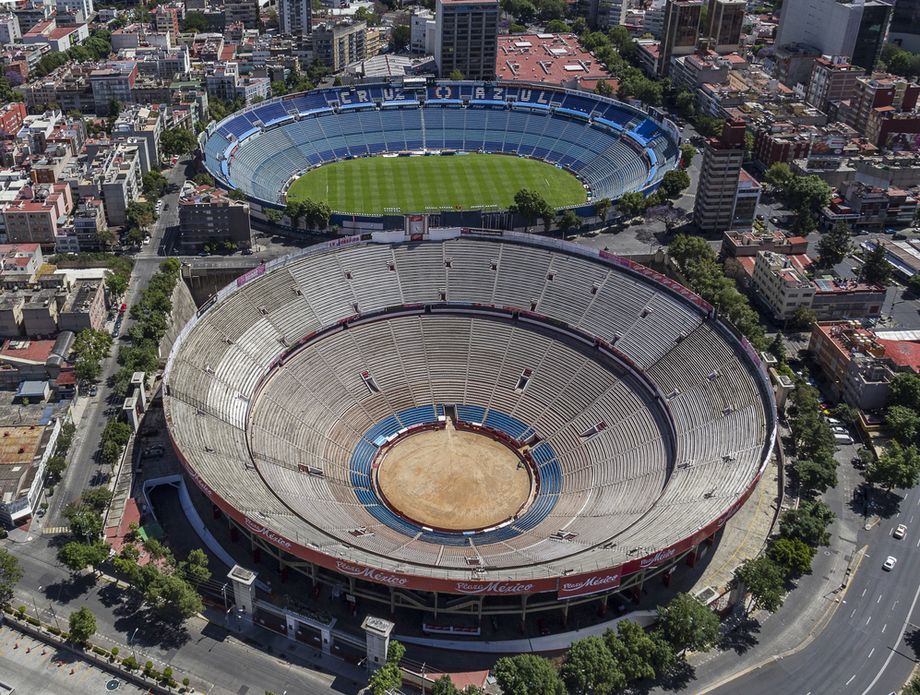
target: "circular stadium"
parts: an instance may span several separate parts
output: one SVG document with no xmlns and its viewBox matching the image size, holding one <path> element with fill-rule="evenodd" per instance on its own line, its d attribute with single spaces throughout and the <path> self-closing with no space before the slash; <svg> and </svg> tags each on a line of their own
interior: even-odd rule
<svg viewBox="0 0 920 695">
<path fill-rule="evenodd" d="M 495 212 L 507 210 L 521 188 L 537 190 L 555 209 L 570 208 L 592 215 L 593 201 L 618 198 L 628 191 L 652 191 L 679 160 L 679 132 L 658 112 L 651 113 L 599 95 L 520 82 L 453 82 L 406 78 L 400 82 L 328 88 L 276 98 L 241 110 L 210 126 L 202 138 L 203 164 L 223 187 L 240 190 L 254 203 L 253 212 L 284 208 L 288 201 L 307 199 L 327 202 L 337 223 L 347 219 L 463 211 Z"/>
<path fill-rule="evenodd" d="M 776 428 L 772 389 L 757 356 L 697 295 L 648 268 L 604 251 L 512 232 L 486 234 L 443 229 L 423 236 L 384 232 L 341 238 L 259 266 L 216 294 L 183 329 L 167 361 L 164 405 L 170 436 L 188 475 L 222 515 L 282 565 L 304 572 L 315 584 L 346 586 L 349 594 L 401 608 L 474 615 L 530 612 L 591 600 L 636 587 L 707 544 L 747 499 L 769 459 Z"/>
</svg>

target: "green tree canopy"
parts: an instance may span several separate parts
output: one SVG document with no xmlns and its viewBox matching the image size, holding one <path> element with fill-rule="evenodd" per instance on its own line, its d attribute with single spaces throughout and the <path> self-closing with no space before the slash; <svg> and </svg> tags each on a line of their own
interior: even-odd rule
<svg viewBox="0 0 920 695">
<path fill-rule="evenodd" d="M 87 643 L 96 632 L 97 627 L 95 615 L 87 607 L 82 607 L 70 615 L 69 620 L 69 631 L 70 639 L 76 644 L 82 645 Z"/>
<path fill-rule="evenodd" d="M 154 198 L 158 198 L 162 197 L 166 190 L 168 185 L 168 181 L 164 175 L 158 171 L 152 170 L 142 177 L 142 185 L 145 196 Z"/>
<path fill-rule="evenodd" d="M 530 225 L 534 224 L 536 220 L 554 216 L 554 211 L 546 200 L 537 192 L 527 189 L 521 189 L 514 194 L 514 202 L 511 207 L 511 211 L 521 216 Z"/>
<path fill-rule="evenodd" d="M 764 178 L 766 182 L 773 186 L 780 191 L 784 191 L 789 182 L 793 179 L 794 175 L 789 165 L 784 162 L 775 162 L 768 168 Z"/>
<path fill-rule="evenodd" d="M 107 559 L 111 548 L 102 540 L 97 540 L 91 543 L 86 543 L 78 541 L 71 541 L 60 547 L 58 554 L 58 560 L 73 573 L 79 572 L 87 567 L 98 569 Z"/>
<path fill-rule="evenodd" d="M 885 427 L 888 433 L 900 444 L 906 446 L 913 442 L 920 441 L 920 412 L 901 405 L 896 405 L 888 408 L 885 419 Z"/>
<path fill-rule="evenodd" d="M 168 155 L 180 155 L 191 154 L 197 149 L 198 143 L 197 139 L 192 131 L 187 128 L 172 128 L 164 131 L 161 137 L 160 145 L 163 152 Z"/>
<path fill-rule="evenodd" d="M 23 571 L 18 559 L 4 548 L 0 548 L 0 604 L 8 604 L 12 600 L 14 587 L 23 578 Z"/>
<path fill-rule="evenodd" d="M 871 483 L 879 485 L 890 490 L 894 488 L 911 488 L 917 485 L 920 474 L 920 454 L 916 445 L 902 446 L 896 441 L 891 443 L 884 453 L 876 460 L 869 464 L 865 472 L 865 479 Z"/>
<path fill-rule="evenodd" d="M 865 254 L 864 261 L 860 269 L 859 276 L 862 281 L 885 286 L 890 282 L 892 271 L 891 265 L 887 261 L 885 248 L 880 244 L 876 244 L 872 250 Z"/>
<path fill-rule="evenodd" d="M 777 565 L 781 567 L 788 576 L 798 576 L 803 574 L 810 573 L 815 549 L 799 539 L 779 538 L 770 545 L 769 556 Z"/>
<path fill-rule="evenodd" d="M 685 168 L 690 166 L 697 152 L 695 147 L 691 144 L 687 143 L 680 144 L 681 162 Z"/>
<path fill-rule="evenodd" d="M 914 373 L 902 372 L 895 375 L 890 384 L 890 397 L 889 402 L 891 406 L 904 406 L 920 413 L 920 375 Z"/>
<path fill-rule="evenodd" d="M 665 606 L 658 606 L 659 628 L 662 635 L 676 652 L 683 652 L 689 649 L 697 651 L 706 649 L 719 639 L 719 619 L 715 613 L 695 598 L 685 593 L 679 593 Z"/>
<path fill-rule="evenodd" d="M 848 224 L 842 221 L 836 224 L 833 229 L 823 234 L 819 242 L 818 251 L 819 255 L 818 260 L 820 265 L 824 267 L 830 267 L 842 262 L 851 249 L 851 232 Z"/>
<path fill-rule="evenodd" d="M 373 673 L 368 681 L 368 690 L 374 695 L 388 695 L 398 688 L 402 685 L 402 676 L 399 667 L 394 663 L 389 662 Z"/>
<path fill-rule="evenodd" d="M 776 611 L 783 603 L 785 591 L 785 574 L 783 569 L 768 556 L 760 556 L 753 559 L 746 560 L 735 570 L 733 580 L 738 585 L 743 586 L 752 598 L 754 607 L 772 612 Z"/>
<path fill-rule="evenodd" d="M 642 193 L 635 191 L 631 191 L 623 194 L 617 202 L 617 208 L 625 217 L 630 218 L 640 215 L 646 209 L 646 200 Z"/>
<path fill-rule="evenodd" d="M 588 695 L 618 692 L 626 686 L 626 679 L 602 637 L 592 636 L 574 642 L 565 657 L 560 672 L 563 681 L 572 695 Z"/>
<path fill-rule="evenodd" d="M 496 663 L 493 670 L 496 680 L 504 695 L 565 695 L 565 687 L 559 675 L 551 662 L 542 657 L 532 654 L 521 654 L 511 657 L 502 657 Z"/>
<path fill-rule="evenodd" d="M 690 186 L 691 182 L 689 174 L 684 169 L 674 169 L 666 173 L 662 179 L 661 184 L 661 189 L 668 198 L 677 198 L 686 189 Z"/>
<path fill-rule="evenodd" d="M 780 536 L 790 539 L 798 539 L 812 547 L 825 546 L 829 544 L 830 538 L 827 528 L 835 518 L 833 511 L 821 500 L 805 501 L 797 509 L 790 509 L 783 513 L 780 519 Z"/>
</svg>

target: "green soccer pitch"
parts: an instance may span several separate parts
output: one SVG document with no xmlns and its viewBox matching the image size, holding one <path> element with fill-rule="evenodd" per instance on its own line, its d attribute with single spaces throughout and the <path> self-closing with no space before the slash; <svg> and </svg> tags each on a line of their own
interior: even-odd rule
<svg viewBox="0 0 920 695">
<path fill-rule="evenodd" d="M 287 193 L 287 201 L 309 199 L 326 202 L 332 210 L 344 213 L 377 215 L 388 213 L 422 213 L 431 211 L 491 207 L 505 209 L 512 205 L 515 193 L 521 189 L 531 189 L 542 195 L 552 207 L 559 208 L 584 203 L 588 195 L 580 181 L 568 172 L 544 162 L 514 156 L 491 154 L 466 154 L 448 156 L 372 157 L 347 160 L 324 165 L 307 173 L 292 184 Z"/>
</svg>

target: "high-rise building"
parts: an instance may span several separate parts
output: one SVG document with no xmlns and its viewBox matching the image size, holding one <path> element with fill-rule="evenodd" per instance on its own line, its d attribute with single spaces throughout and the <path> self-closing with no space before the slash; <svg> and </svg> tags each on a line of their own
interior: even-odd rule
<svg viewBox="0 0 920 695">
<path fill-rule="evenodd" d="M 434 53 L 434 45 L 436 29 L 436 21 L 434 17 L 434 13 L 426 9 L 420 9 L 413 12 L 411 19 L 410 32 L 410 50 L 415 53 L 430 54 Z"/>
<path fill-rule="evenodd" d="M 797 44 L 814 47 L 824 55 L 847 56 L 852 64 L 861 67 L 867 71 L 872 71 L 877 63 L 892 14 L 892 4 L 878 0 L 789 0 L 783 4 L 775 46 Z"/>
<path fill-rule="evenodd" d="M 671 57 L 676 56 L 687 55 L 695 51 L 699 37 L 699 31 L 703 5 L 702 0 L 667 0 L 664 10 L 664 21 L 660 49 L 660 57 L 658 63 L 658 75 L 667 76 L 670 70 Z"/>
<path fill-rule="evenodd" d="M 82 21 L 88 21 L 94 13 L 94 4 L 93 0 L 56 0 L 55 7 L 58 14 L 79 13 L 82 17 Z"/>
<path fill-rule="evenodd" d="M 809 81 L 806 97 L 806 102 L 826 113 L 829 104 L 849 100 L 854 93 L 857 79 L 864 74 L 864 70 L 849 63 L 848 59 L 842 56 L 823 56 L 815 61 Z"/>
<path fill-rule="evenodd" d="M 437 0 L 436 11 L 435 57 L 440 75 L 447 78 L 456 70 L 469 80 L 489 80 L 494 77 L 497 47 L 499 5 L 497 0 Z"/>
<path fill-rule="evenodd" d="M 297 35 L 306 35 L 311 33 L 312 23 L 311 25 L 312 9 L 310 0 L 279 0 L 278 9 L 278 15 L 279 29 L 282 34 Z"/>
<path fill-rule="evenodd" d="M 741 36 L 744 23 L 744 18 L 747 4 L 745 0 L 710 0 L 708 7 L 708 29 L 706 34 L 710 41 L 710 48 L 719 53 L 729 53 L 739 51 L 741 43 Z"/>
<path fill-rule="evenodd" d="M 343 70 L 346 65 L 364 60 L 367 56 L 366 51 L 366 36 L 367 26 L 366 22 L 344 23 L 336 24 L 326 24 L 317 26 L 312 33 L 312 43 L 314 60 L 318 60 L 335 71 Z"/>
<path fill-rule="evenodd" d="M 226 0 L 224 5 L 225 23 L 228 26 L 237 22 L 241 22 L 246 29 L 254 29 L 258 28 L 259 18 L 259 0 Z"/>
<path fill-rule="evenodd" d="M 578 0 L 578 14 L 583 17 L 591 28 L 602 30 L 626 23 L 625 22 L 628 6 L 628 0 Z"/>
<path fill-rule="evenodd" d="M 708 139 L 705 147 L 694 211 L 694 222 L 700 230 L 708 232 L 715 231 L 721 232 L 732 228 L 735 224 L 735 208 L 744 153 L 745 122 L 738 120 L 732 120 L 725 123 L 721 136 Z"/>
<path fill-rule="evenodd" d="M 894 7 L 888 38 L 889 42 L 916 53 L 920 53 L 920 0 L 897 0 Z"/>
</svg>

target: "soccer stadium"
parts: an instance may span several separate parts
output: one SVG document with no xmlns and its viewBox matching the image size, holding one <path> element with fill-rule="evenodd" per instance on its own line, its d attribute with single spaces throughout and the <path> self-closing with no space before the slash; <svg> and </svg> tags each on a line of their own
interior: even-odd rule
<svg viewBox="0 0 920 695">
<path fill-rule="evenodd" d="M 287 202 L 307 198 L 328 203 L 338 222 L 355 216 L 376 217 L 468 210 L 484 212 L 507 210 L 518 190 L 529 187 L 539 191 L 556 209 L 571 208 L 589 215 L 594 200 L 617 199 L 628 191 L 651 191 L 679 160 L 679 131 L 665 118 L 598 95 L 524 83 L 428 82 L 419 78 L 406 78 L 402 82 L 320 89 L 265 101 L 233 114 L 209 128 L 202 138 L 203 164 L 222 186 L 246 193 L 258 213 L 267 208 L 283 209 Z"/>
<path fill-rule="evenodd" d="M 213 506 L 214 515 L 279 563 L 319 585 L 343 588 L 351 595 L 399 609 L 474 616 L 534 613 L 639 590 L 649 578 L 697 555 L 748 498 L 770 457 L 776 425 L 772 390 L 756 352 L 703 300 L 672 280 L 627 259 L 571 243 L 518 233 L 439 229 L 421 236 L 385 231 L 335 239 L 257 267 L 217 293 L 182 330 L 168 358 L 163 402 L 170 435 L 189 478 Z"/>
</svg>

